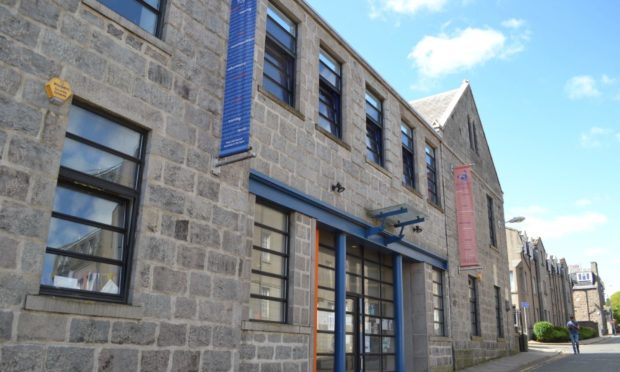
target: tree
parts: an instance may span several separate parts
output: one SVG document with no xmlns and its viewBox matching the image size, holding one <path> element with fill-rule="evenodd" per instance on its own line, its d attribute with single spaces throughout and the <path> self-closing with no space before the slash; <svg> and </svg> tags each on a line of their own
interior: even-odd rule
<svg viewBox="0 0 620 372">
<path fill-rule="evenodd" d="M 616 320 L 620 322 L 620 292 L 616 292 L 610 296 L 610 305 L 613 315 Z"/>
</svg>

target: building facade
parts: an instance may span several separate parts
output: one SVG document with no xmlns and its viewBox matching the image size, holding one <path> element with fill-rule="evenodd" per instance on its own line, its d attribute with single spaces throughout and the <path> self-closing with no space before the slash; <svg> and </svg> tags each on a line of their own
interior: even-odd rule
<svg viewBox="0 0 620 372">
<path fill-rule="evenodd" d="M 12 0 L 0 4 L 0 149 L 0 371 L 56 369 L 147 371 L 307 371 L 314 370 L 441 371 L 464 367 L 515 351 L 509 306 L 506 243 L 503 233 L 503 195 L 468 82 L 448 93 L 409 104 L 303 1 L 200 1 L 122 2 L 88 0 L 56 1 Z M 237 79 L 252 83 L 249 100 L 251 152 L 218 160 L 227 86 Z M 472 163 L 474 220 L 478 266 L 460 269 L 452 167 Z M 227 54 L 230 17 L 246 5 L 257 15 L 244 32 L 253 33 L 250 73 L 231 74 Z M 66 101 L 50 101 L 43 86 L 55 76 L 69 83 L 74 94 Z"/>
<path fill-rule="evenodd" d="M 609 334 L 608 323 L 608 315 L 604 308 L 605 304 L 605 289 L 604 284 L 598 273 L 598 263 L 592 262 L 590 268 L 584 268 L 577 266 L 571 266 L 571 271 L 570 275 L 573 281 L 572 293 L 575 311 L 575 320 L 582 322 L 587 322 L 596 323 L 599 334 L 604 335 Z"/>
<path fill-rule="evenodd" d="M 508 248 L 512 302 L 516 310 L 515 325 L 520 332 L 533 338 L 533 325 L 540 321 L 547 321 L 557 326 L 563 326 L 574 313 L 573 306 L 572 283 L 567 264 L 563 258 L 559 260 L 552 256 L 548 256 L 541 238 L 531 239 L 524 233 L 512 228 L 506 228 Z"/>
</svg>

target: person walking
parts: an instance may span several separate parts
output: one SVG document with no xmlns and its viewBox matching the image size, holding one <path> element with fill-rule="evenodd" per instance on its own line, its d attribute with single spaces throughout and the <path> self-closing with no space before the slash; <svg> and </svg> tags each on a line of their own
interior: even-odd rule
<svg viewBox="0 0 620 372">
<path fill-rule="evenodd" d="M 612 334 L 615 336 L 617 331 L 616 330 L 616 321 L 612 314 L 612 316 L 610 322 L 609 321 L 611 329 L 612 330 Z"/>
<path fill-rule="evenodd" d="M 567 327 L 569 332 L 569 336 L 571 341 L 574 354 L 578 354 L 580 353 L 579 346 L 579 328 L 580 328 L 577 322 L 575 321 L 574 316 L 570 316 L 570 320 L 567 323 Z"/>
</svg>

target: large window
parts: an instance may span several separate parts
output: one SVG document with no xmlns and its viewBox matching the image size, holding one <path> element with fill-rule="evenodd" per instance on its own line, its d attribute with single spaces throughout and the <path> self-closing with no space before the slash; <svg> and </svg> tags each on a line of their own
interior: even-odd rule
<svg viewBox="0 0 620 372">
<path fill-rule="evenodd" d="M 73 106 L 70 112 L 49 230 L 43 272 L 41 278 L 41 293 L 122 302 L 127 300 L 128 281 L 132 255 L 133 237 L 144 153 L 144 134 L 107 117 L 102 116 L 78 106 Z"/>
<path fill-rule="evenodd" d="M 478 307 L 478 293 L 477 282 L 474 277 L 468 276 L 469 296 L 470 315 L 471 329 L 471 336 L 479 336 L 480 334 L 479 314 Z"/>
<path fill-rule="evenodd" d="M 330 133 L 338 138 L 342 138 L 341 119 L 341 67 L 339 63 L 325 51 L 321 50 L 319 54 L 319 73 L 320 77 L 319 88 L 319 125 Z"/>
<path fill-rule="evenodd" d="M 439 205 L 438 186 L 437 174 L 436 153 L 435 148 L 428 144 L 427 143 L 425 147 L 426 161 L 427 177 L 428 195 L 429 201 L 436 205 Z"/>
<path fill-rule="evenodd" d="M 160 36 L 161 32 L 162 18 L 164 3 L 167 0 L 97 0 L 101 3 L 105 5 L 123 17 L 127 19 L 153 35 Z"/>
<path fill-rule="evenodd" d="M 294 91 L 295 81 L 296 41 L 296 24 L 270 3 L 267 10 L 266 36 L 263 72 L 263 86 L 267 91 L 286 104 L 293 107 L 295 103 Z"/>
<path fill-rule="evenodd" d="M 367 155 L 368 159 L 383 167 L 384 162 L 383 151 L 383 113 L 381 100 L 367 90 L 365 95 L 366 105 L 366 139 Z"/>
<path fill-rule="evenodd" d="M 502 319 L 501 298 L 501 291 L 499 287 L 495 286 L 494 288 L 495 294 L 495 309 L 496 315 L 497 333 L 497 337 L 499 338 L 503 338 L 504 336 L 504 332 Z"/>
<path fill-rule="evenodd" d="M 443 272 L 437 269 L 433 269 L 432 274 L 432 283 L 433 305 L 433 312 L 434 334 L 437 336 L 445 336 L 444 313 L 444 302 L 443 298 L 444 294 L 443 281 Z"/>
<path fill-rule="evenodd" d="M 401 123 L 401 136 L 402 150 L 403 172 L 403 183 L 407 186 L 411 188 L 415 188 L 415 184 L 416 180 L 415 175 L 415 163 L 414 140 L 414 130 L 404 123 Z"/>
<path fill-rule="evenodd" d="M 488 220 L 489 229 L 490 245 L 496 247 L 497 245 L 496 230 L 495 228 L 494 205 L 492 197 L 491 197 L 487 195 Z"/>
<path fill-rule="evenodd" d="M 252 255 L 251 291 L 250 306 L 250 319 L 278 322 L 286 322 L 288 267 L 289 220 L 287 214 L 269 206 L 257 203 L 255 207 L 255 214 Z"/>
</svg>

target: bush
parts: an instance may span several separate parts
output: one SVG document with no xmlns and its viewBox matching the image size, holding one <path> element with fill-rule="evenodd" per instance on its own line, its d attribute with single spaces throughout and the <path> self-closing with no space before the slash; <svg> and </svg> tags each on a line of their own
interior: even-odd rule
<svg viewBox="0 0 620 372">
<path fill-rule="evenodd" d="M 554 326 L 549 322 L 545 321 L 541 321 L 534 324 L 533 330 L 535 337 L 537 341 L 547 342 L 553 339 Z"/>
<path fill-rule="evenodd" d="M 580 339 L 587 339 L 591 338 L 596 337 L 596 330 L 590 327 L 582 326 L 584 327 L 580 327 L 579 334 Z"/>
<path fill-rule="evenodd" d="M 554 327 L 554 328 L 552 335 L 553 337 L 552 341 L 557 342 L 566 342 L 570 340 L 569 335 L 568 329 L 565 327 Z"/>
</svg>

